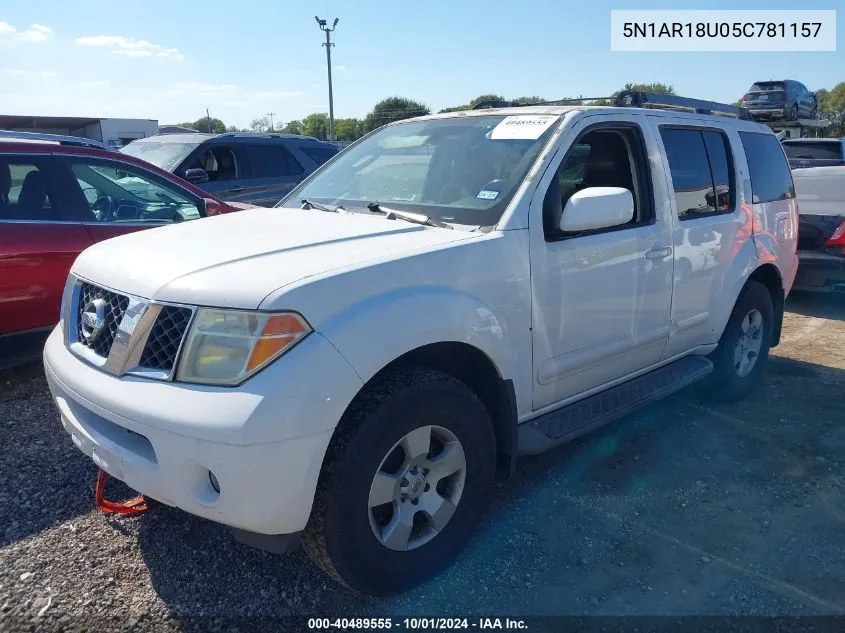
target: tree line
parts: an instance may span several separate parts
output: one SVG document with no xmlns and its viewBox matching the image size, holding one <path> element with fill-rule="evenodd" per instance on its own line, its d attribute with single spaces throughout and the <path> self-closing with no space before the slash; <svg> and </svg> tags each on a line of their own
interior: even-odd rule
<svg viewBox="0 0 845 633">
<path fill-rule="evenodd" d="M 395 96 L 380 100 L 364 118 L 335 118 L 335 139 L 339 141 L 353 141 L 387 123 L 432 113 L 430 108 L 422 102 L 403 97 Z M 280 127 L 271 127 L 270 116 L 259 117 L 251 122 L 248 129 L 263 132 L 271 131 L 311 136 L 321 140 L 329 139 L 329 119 L 327 113 L 312 113 L 302 119 L 287 121 Z M 837 137 L 845 135 L 845 82 L 841 82 L 829 89 L 819 89 L 815 91 L 819 101 L 819 117 L 830 120 L 832 124 L 826 131 L 826 136 Z M 440 113 L 470 109 L 482 101 L 513 101 L 523 104 L 542 102 L 547 100 L 539 96 L 528 96 L 506 99 L 501 94 L 481 94 L 467 103 L 440 109 Z M 247 131 L 233 126 L 228 126 L 219 118 L 203 117 L 193 122 L 186 122 L 179 125 L 204 132 L 219 133 L 226 131 Z M 676 95 L 673 86 L 660 83 L 627 83 L 622 89 Z M 606 98 L 584 98 L 580 95 L 566 98 L 554 98 L 585 105 L 608 105 L 621 92 L 617 90 Z"/>
</svg>

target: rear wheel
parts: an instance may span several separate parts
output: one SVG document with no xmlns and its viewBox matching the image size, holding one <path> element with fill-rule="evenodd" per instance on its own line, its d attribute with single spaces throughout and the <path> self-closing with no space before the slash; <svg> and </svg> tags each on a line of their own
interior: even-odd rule
<svg viewBox="0 0 845 633">
<path fill-rule="evenodd" d="M 709 398 L 728 401 L 741 399 L 753 390 L 760 382 L 772 340 L 774 311 L 771 296 L 766 286 L 753 280 L 748 282 L 739 297 L 717 348 L 710 356 L 714 364 L 714 372 L 701 384 L 700 393 Z"/>
<path fill-rule="evenodd" d="M 310 518 L 303 537 L 303 546 L 311 558 L 330 576 L 358 592 L 381 595 L 399 592 L 428 578 L 450 562 L 465 543 L 486 508 L 494 481 L 495 441 L 491 421 L 484 405 L 466 385 L 443 373 L 427 369 L 406 370 L 378 382 L 353 404 L 329 449 Z"/>
</svg>

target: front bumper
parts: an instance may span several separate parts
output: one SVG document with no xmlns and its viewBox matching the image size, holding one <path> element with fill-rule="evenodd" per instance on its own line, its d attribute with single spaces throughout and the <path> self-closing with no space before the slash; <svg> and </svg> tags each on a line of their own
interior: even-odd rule
<svg viewBox="0 0 845 633">
<path fill-rule="evenodd" d="M 61 422 L 76 446 L 102 469 L 149 497 L 227 526 L 259 534 L 287 534 L 301 531 L 307 523 L 323 458 L 336 423 L 362 383 L 347 362 L 324 338 L 315 332 L 281 359 L 238 388 L 211 387 L 108 375 L 79 359 L 66 348 L 58 326 L 48 338 L 43 357 L 48 384 L 61 415 Z M 219 483 L 219 494 L 211 483 L 210 471 Z"/>
<path fill-rule="evenodd" d="M 831 249 L 827 249 L 834 252 L 818 251 L 799 251 L 799 258 L 800 262 L 793 287 L 796 290 L 828 292 L 845 292 L 845 254 Z"/>
</svg>

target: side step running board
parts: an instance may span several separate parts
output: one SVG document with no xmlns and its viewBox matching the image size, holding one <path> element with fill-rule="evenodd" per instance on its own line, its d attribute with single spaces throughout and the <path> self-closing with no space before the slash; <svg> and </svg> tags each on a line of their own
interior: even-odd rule
<svg viewBox="0 0 845 633">
<path fill-rule="evenodd" d="M 543 415 L 521 425 L 518 430 L 518 447 L 520 455 L 537 454 L 564 443 L 603 425 L 620 418 L 646 405 L 668 396 L 709 375 L 713 369 L 713 363 L 703 356 L 687 356 L 646 374 Z"/>
</svg>

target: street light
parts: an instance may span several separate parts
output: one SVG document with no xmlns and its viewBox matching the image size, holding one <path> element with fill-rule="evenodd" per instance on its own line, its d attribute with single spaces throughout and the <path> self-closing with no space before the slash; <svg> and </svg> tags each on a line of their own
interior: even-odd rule
<svg viewBox="0 0 845 633">
<path fill-rule="evenodd" d="M 331 29 L 327 25 L 327 21 L 316 16 L 314 17 L 317 22 L 320 29 L 326 33 L 326 42 L 322 44 L 326 49 L 328 73 L 329 107 L 329 141 L 335 142 L 334 133 L 333 98 L 332 85 L 331 48 L 334 44 L 330 40 L 330 33 L 336 29 L 339 19 L 335 18 Z"/>
</svg>

